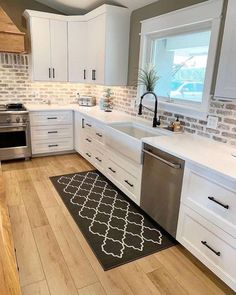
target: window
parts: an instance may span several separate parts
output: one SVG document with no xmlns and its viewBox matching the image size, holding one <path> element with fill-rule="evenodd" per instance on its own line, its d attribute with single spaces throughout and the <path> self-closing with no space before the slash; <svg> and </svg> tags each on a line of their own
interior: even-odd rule
<svg viewBox="0 0 236 295">
<path fill-rule="evenodd" d="M 159 78 L 155 91 L 159 98 L 161 107 L 164 109 L 174 111 L 184 115 L 194 115 L 202 118 L 206 116 L 208 109 L 209 100 L 211 93 L 211 87 L 215 60 L 222 7 L 222 0 L 216 0 L 196 5 L 148 20 L 142 22 L 140 64 L 140 68 L 144 68 L 148 64 L 153 65 Z M 139 95 L 144 90 L 139 87 Z"/>
<path fill-rule="evenodd" d="M 151 58 L 150 63 L 155 66 L 155 69 L 160 79 L 156 87 L 155 91 L 159 97 L 161 97 L 175 100 L 180 103 L 191 102 L 195 104 L 202 102 L 204 86 L 210 40 L 211 30 L 189 33 L 154 39 L 151 46 Z"/>
</svg>

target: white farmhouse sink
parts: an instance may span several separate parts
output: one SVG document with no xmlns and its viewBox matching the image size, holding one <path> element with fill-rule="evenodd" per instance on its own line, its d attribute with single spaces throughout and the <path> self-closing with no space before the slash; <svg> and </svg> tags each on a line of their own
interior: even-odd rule
<svg viewBox="0 0 236 295">
<path fill-rule="evenodd" d="M 106 128 L 106 133 L 105 140 L 107 145 L 116 150 L 137 163 L 141 164 L 142 152 L 142 138 L 159 136 L 164 134 L 159 130 L 153 130 L 153 129 L 137 123 L 129 122 L 123 122 L 121 123 L 113 123 L 109 124 Z"/>
</svg>

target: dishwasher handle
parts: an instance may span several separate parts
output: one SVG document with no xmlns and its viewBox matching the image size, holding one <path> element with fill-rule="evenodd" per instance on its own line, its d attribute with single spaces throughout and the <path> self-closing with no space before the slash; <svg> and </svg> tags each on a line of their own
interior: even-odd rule
<svg viewBox="0 0 236 295">
<path fill-rule="evenodd" d="M 156 159 L 157 160 L 158 160 L 171 167 L 172 168 L 176 169 L 180 169 L 181 168 L 181 164 L 175 163 L 173 163 L 158 156 L 152 153 L 151 152 L 144 149 L 143 148 L 143 152 L 148 155 Z"/>
</svg>

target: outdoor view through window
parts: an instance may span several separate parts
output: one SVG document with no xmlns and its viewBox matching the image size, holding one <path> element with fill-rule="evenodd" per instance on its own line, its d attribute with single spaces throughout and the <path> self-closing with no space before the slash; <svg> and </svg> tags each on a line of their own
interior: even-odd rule
<svg viewBox="0 0 236 295">
<path fill-rule="evenodd" d="M 157 38 L 152 41 L 151 54 L 151 62 L 155 67 L 157 74 L 160 78 L 156 86 L 155 91 L 159 97 L 171 99 L 180 103 L 188 103 L 197 104 L 202 103 L 204 86 L 205 74 L 206 70 L 211 31 L 207 30 L 207 31 L 194 32 L 169 36 L 165 37 Z"/>
</svg>

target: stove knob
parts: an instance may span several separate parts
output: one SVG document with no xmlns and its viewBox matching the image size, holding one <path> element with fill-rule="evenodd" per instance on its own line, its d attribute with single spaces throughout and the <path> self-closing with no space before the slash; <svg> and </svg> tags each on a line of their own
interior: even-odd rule
<svg viewBox="0 0 236 295">
<path fill-rule="evenodd" d="M 20 121 L 20 117 L 16 117 L 16 122 L 19 123 Z"/>
<path fill-rule="evenodd" d="M 11 123 L 11 118 L 7 118 L 6 121 L 7 123 Z"/>
<path fill-rule="evenodd" d="M 24 124 L 25 123 L 27 122 L 27 118 L 25 117 L 24 116 L 22 120 Z"/>
</svg>

